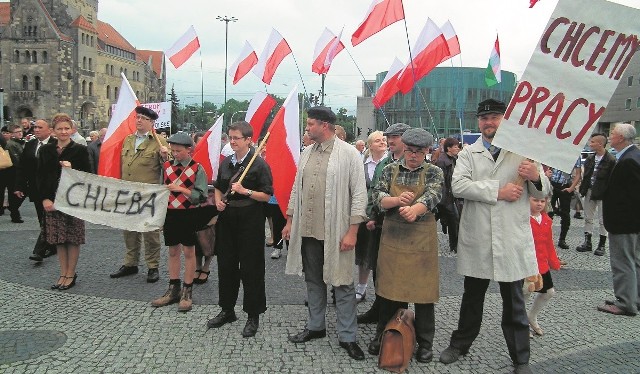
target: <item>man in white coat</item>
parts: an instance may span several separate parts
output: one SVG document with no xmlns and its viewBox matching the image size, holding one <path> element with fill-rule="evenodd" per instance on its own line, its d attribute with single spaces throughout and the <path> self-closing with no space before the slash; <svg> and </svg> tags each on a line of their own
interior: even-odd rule
<svg viewBox="0 0 640 374">
<path fill-rule="evenodd" d="M 531 373 L 528 363 L 530 354 L 528 322 L 522 288 L 524 278 L 538 273 L 533 237 L 529 223 L 529 196 L 544 198 L 549 193 L 549 181 L 536 164 L 519 155 L 494 147 L 491 143 L 505 113 L 506 105 L 500 101 L 489 99 L 480 103 L 477 111 L 478 123 L 482 136 L 473 144 L 467 146 L 459 153 L 452 179 L 452 188 L 454 196 L 465 199 L 460 224 L 457 264 L 458 272 L 465 276 L 458 328 L 452 334 L 449 347 L 442 352 L 440 361 L 447 364 L 457 361 L 461 355 L 466 354 L 480 331 L 485 296 L 490 280 L 498 281 L 503 302 L 502 329 L 516 373 Z M 518 179 L 524 180 L 524 185 L 517 183 Z"/>
<path fill-rule="evenodd" d="M 364 354 L 356 342 L 357 327 L 355 290 L 353 283 L 354 251 L 359 223 L 366 221 L 367 194 L 364 171 L 359 153 L 354 147 L 337 138 L 335 134 L 336 115 L 327 107 L 314 107 L 309 109 L 306 130 L 315 144 L 304 149 L 299 164 L 287 210 L 287 223 L 282 233 L 285 240 L 290 240 L 285 273 L 304 275 L 307 288 L 309 319 L 304 331 L 288 337 L 291 342 L 301 343 L 326 336 L 325 316 L 327 301 L 327 284 L 335 288 L 338 339 L 340 345 L 354 360 L 364 360 Z"/>
</svg>

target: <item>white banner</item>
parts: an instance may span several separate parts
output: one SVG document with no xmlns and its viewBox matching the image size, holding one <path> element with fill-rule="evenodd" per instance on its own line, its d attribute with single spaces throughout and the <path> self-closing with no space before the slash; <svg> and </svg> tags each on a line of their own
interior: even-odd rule
<svg viewBox="0 0 640 374">
<path fill-rule="evenodd" d="M 151 231 L 162 228 L 165 219 L 169 195 L 169 189 L 164 185 L 159 185 L 125 181 L 108 177 L 104 177 L 67 168 L 62 168 L 62 173 L 54 204 L 56 209 L 89 222 L 131 231 L 144 232 Z"/>
<path fill-rule="evenodd" d="M 547 25 L 508 106 L 502 123 L 492 143 L 497 146 L 567 172 L 571 171 L 595 126 L 601 117 L 624 71 L 640 44 L 637 36 L 640 32 L 640 13 L 637 9 L 601 0 L 592 0 L 588 2 L 569 0 L 560 0 Z"/>
<path fill-rule="evenodd" d="M 158 118 L 155 122 L 155 129 L 170 129 L 171 125 L 171 102 L 161 102 L 159 103 L 153 103 L 139 104 L 142 106 L 150 109 L 154 111 L 158 114 Z M 112 113 L 115 113 L 115 103 L 112 106 Z"/>
</svg>

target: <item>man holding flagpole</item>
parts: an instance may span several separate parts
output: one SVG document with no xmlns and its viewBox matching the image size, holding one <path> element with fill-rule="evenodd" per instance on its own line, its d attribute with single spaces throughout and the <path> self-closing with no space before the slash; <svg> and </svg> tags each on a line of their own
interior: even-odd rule
<svg viewBox="0 0 640 374">
<path fill-rule="evenodd" d="M 165 139 L 159 137 L 153 133 L 154 122 L 158 117 L 157 112 L 142 106 L 138 106 L 134 109 L 137 114 L 136 119 L 136 133 L 127 136 L 122 146 L 121 161 L 121 180 L 157 184 L 161 184 L 162 165 L 169 157 L 168 145 Z M 109 276 L 113 278 L 118 278 L 138 273 L 138 265 L 142 243 L 144 240 L 145 254 L 145 260 L 148 269 L 147 282 L 153 283 L 159 280 L 160 238 L 160 231 L 158 230 L 143 233 L 123 230 L 126 249 L 124 263 L 119 270 Z"/>
</svg>

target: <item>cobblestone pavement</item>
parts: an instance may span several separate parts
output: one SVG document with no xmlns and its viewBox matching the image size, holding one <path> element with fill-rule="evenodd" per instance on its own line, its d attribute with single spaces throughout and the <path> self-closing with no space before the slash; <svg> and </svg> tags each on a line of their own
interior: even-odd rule
<svg viewBox="0 0 640 374">
<path fill-rule="evenodd" d="M 376 366 L 378 358 L 368 355 L 364 361 L 352 361 L 339 346 L 335 332 L 335 308 L 329 305 L 327 316 L 328 337 L 299 345 L 287 342 L 287 336 L 303 328 L 307 315 L 304 305 L 304 283 L 300 277 L 284 275 L 285 256 L 272 261 L 266 248 L 268 311 L 262 316 L 260 330 L 255 338 L 243 339 L 240 334 L 246 318 L 239 301 L 236 311 L 241 319 L 219 329 L 206 331 L 205 322 L 218 312 L 216 270 L 214 265 L 209 283 L 194 286 L 194 310 L 185 314 L 178 314 L 175 305 L 154 310 L 148 302 L 164 292 L 167 282 L 165 248 L 161 265 L 161 281 L 155 284 L 145 283 L 146 269 L 142 265 L 140 274 L 120 279 L 110 279 L 108 275 L 122 265 L 123 241 L 120 231 L 87 224 L 87 244 L 82 247 L 78 270 L 78 285 L 69 291 L 52 291 L 48 288 L 58 277 L 57 258 L 48 258 L 40 265 L 34 265 L 28 258 L 38 232 L 33 206 L 26 201 L 22 208 L 25 224 L 11 224 L 8 215 L 0 218 L 0 373 L 175 373 L 179 372 L 240 373 L 368 373 L 381 372 Z M 603 257 L 574 251 L 582 238 L 583 220 L 573 220 L 568 241 L 572 249 L 560 251 L 560 256 L 569 263 L 565 269 L 552 273 L 558 293 L 539 318 L 545 335 L 531 341 L 531 366 L 536 373 L 640 373 L 640 317 L 613 316 L 596 311 L 596 306 L 606 298 L 613 298 L 608 254 Z M 411 363 L 409 373 L 509 373 L 512 369 L 500 327 L 501 300 L 496 285 L 492 283 L 486 300 L 483 327 L 469 354 L 456 363 L 446 366 L 437 362 L 426 364 Z M 456 326 L 462 290 L 462 277 L 455 272 L 455 257 L 446 250 L 447 238 L 440 233 L 441 300 L 436 306 L 436 331 L 434 351 L 436 357 L 447 346 L 451 332 Z M 358 342 L 363 349 L 374 334 L 374 325 L 360 325 Z M 371 303 L 369 298 L 359 306 L 360 312 L 367 310 Z M 374 294 L 371 285 L 367 295 Z"/>
</svg>

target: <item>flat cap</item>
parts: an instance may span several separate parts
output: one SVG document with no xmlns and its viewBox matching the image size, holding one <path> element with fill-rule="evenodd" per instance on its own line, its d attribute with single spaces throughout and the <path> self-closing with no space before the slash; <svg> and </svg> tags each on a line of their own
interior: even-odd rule
<svg viewBox="0 0 640 374">
<path fill-rule="evenodd" d="M 403 135 L 404 132 L 411 128 L 409 125 L 402 123 L 396 123 L 392 125 L 391 125 L 385 130 L 383 134 L 386 136 L 393 135 Z"/>
<path fill-rule="evenodd" d="M 167 141 L 169 144 L 173 144 L 182 145 L 188 147 L 193 147 L 194 144 L 192 139 L 187 133 L 183 132 L 177 132 L 169 137 Z"/>
<path fill-rule="evenodd" d="M 493 99 L 488 99 L 479 103 L 476 116 L 480 116 L 491 113 L 504 114 L 506 111 L 506 104 L 501 101 Z"/>
<path fill-rule="evenodd" d="M 412 128 L 406 131 L 405 131 L 401 138 L 403 143 L 408 146 L 412 146 L 422 148 L 428 148 L 432 146 L 434 141 L 433 135 L 425 130 L 420 128 Z"/>
<path fill-rule="evenodd" d="M 322 106 L 315 106 L 317 107 L 312 107 L 307 110 L 308 118 L 314 119 L 332 124 L 336 123 L 337 118 L 334 112 L 330 108 Z"/>
<path fill-rule="evenodd" d="M 154 111 L 150 109 L 143 106 L 138 106 L 135 108 L 135 112 L 142 115 L 146 116 L 153 120 L 155 120 L 158 118 L 158 114 Z"/>
</svg>

